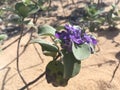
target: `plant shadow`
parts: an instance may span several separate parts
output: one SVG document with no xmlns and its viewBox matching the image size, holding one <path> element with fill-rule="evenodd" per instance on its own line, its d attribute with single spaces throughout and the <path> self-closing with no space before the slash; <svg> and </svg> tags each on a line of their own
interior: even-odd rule
<svg viewBox="0 0 120 90">
<path fill-rule="evenodd" d="M 120 61 L 120 51 L 116 53 L 115 57 Z"/>
<path fill-rule="evenodd" d="M 117 63 L 116 62 L 115 60 L 109 60 L 102 63 L 99 63 L 86 66 L 83 66 L 83 68 L 95 67 L 95 66 L 99 67 L 103 67 L 101 66 L 108 64 L 110 66 Z"/>
<path fill-rule="evenodd" d="M 120 31 L 120 29 L 118 28 L 113 27 L 109 27 L 105 29 L 100 29 L 94 32 L 99 36 L 97 37 L 104 37 L 109 40 L 111 40 L 111 43 L 115 43 L 116 44 L 115 47 L 116 47 L 120 46 L 120 42 L 116 41 L 115 38 L 116 37 L 119 35 Z"/>
</svg>

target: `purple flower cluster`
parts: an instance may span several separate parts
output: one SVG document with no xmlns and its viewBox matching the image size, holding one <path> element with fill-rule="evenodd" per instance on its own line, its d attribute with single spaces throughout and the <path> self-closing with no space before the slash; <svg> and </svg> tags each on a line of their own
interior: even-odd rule
<svg viewBox="0 0 120 90">
<path fill-rule="evenodd" d="M 87 34 L 81 30 L 81 29 L 71 25 L 66 24 L 65 27 L 65 31 L 59 32 L 57 31 L 55 34 L 56 38 L 60 39 L 62 42 L 62 46 L 63 48 L 68 50 L 71 51 L 72 46 L 72 42 L 73 42 L 78 45 L 85 43 L 89 43 L 88 44 L 90 43 L 94 45 L 98 44 L 97 43 L 96 39 L 94 38 L 93 37 L 93 36 Z"/>
</svg>

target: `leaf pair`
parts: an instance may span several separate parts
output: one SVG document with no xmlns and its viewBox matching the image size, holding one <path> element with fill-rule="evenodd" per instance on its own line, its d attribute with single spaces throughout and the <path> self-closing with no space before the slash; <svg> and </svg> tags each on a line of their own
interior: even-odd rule
<svg viewBox="0 0 120 90">
<path fill-rule="evenodd" d="M 29 15 L 36 13 L 39 9 L 39 7 L 38 6 L 33 4 L 27 5 L 26 5 L 22 2 L 18 2 L 20 3 L 16 3 L 15 7 L 15 11 L 20 17 L 24 18 L 28 16 Z"/>
<path fill-rule="evenodd" d="M 39 43 L 41 45 L 43 53 L 44 54 L 48 56 L 56 57 L 54 56 L 56 55 L 58 51 L 58 47 L 52 43 L 45 41 L 47 40 L 39 39 L 35 39 L 30 42 L 32 43 Z M 43 35 L 50 36 L 54 36 L 55 34 L 56 29 L 55 29 L 52 27 L 48 25 L 42 25 L 44 26 L 39 26 L 38 29 L 38 33 L 41 37 Z"/>
<path fill-rule="evenodd" d="M 46 78 L 48 83 L 51 83 L 55 86 L 66 86 L 68 82 L 69 79 L 75 76 L 79 73 L 81 65 L 81 61 L 77 61 L 73 55 L 72 53 L 67 53 L 63 52 L 64 56 L 63 57 L 63 64 L 62 62 L 53 60 L 54 61 L 49 62 L 47 66 L 46 67 Z"/>
</svg>

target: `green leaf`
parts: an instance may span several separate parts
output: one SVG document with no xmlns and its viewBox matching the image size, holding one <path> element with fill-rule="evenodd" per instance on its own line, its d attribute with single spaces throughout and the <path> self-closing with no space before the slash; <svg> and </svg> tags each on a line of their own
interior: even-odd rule
<svg viewBox="0 0 120 90">
<path fill-rule="evenodd" d="M 0 41 L 1 41 L 7 38 L 7 35 L 5 34 L 1 34 L 0 37 Z"/>
<path fill-rule="evenodd" d="M 22 0 L 22 2 L 28 5 L 32 3 L 32 1 L 30 0 Z"/>
<path fill-rule="evenodd" d="M 42 25 L 44 26 L 39 26 L 38 29 L 38 34 L 41 35 L 45 35 L 54 36 L 56 31 L 56 29 L 48 25 Z"/>
<path fill-rule="evenodd" d="M 50 1 L 48 0 L 38 0 L 38 4 L 41 6 L 46 2 Z"/>
<path fill-rule="evenodd" d="M 67 79 L 68 79 L 75 76 L 79 73 L 81 65 L 81 61 L 76 60 L 73 54 L 74 53 L 67 53 L 63 52 L 64 57 L 63 55 L 64 70 L 64 78 Z"/>
<path fill-rule="evenodd" d="M 105 22 L 105 18 L 101 17 L 97 18 L 99 19 L 94 20 L 94 24 L 95 23 L 103 24 Z"/>
<path fill-rule="evenodd" d="M 77 60 L 83 60 L 89 57 L 91 53 L 91 52 L 90 48 L 88 44 L 84 44 L 77 46 L 79 45 L 75 45 L 73 42 L 72 48 L 73 54 Z"/>
<path fill-rule="evenodd" d="M 89 30 L 90 32 L 94 32 L 96 28 L 97 28 L 99 24 L 97 22 L 95 23 L 90 23 Z"/>
<path fill-rule="evenodd" d="M 57 31 L 59 31 L 64 29 L 64 26 L 58 26 L 56 27 Z"/>
<path fill-rule="evenodd" d="M 33 14 L 39 11 L 40 8 L 36 5 L 32 4 L 27 6 L 30 8 L 29 13 L 30 14 L 28 15 Z"/>
<path fill-rule="evenodd" d="M 53 44 L 41 39 L 35 39 L 30 41 L 32 42 L 30 43 L 39 43 L 41 45 L 42 49 L 42 51 L 49 51 L 54 52 L 58 52 L 58 48 L 54 45 Z"/>
<path fill-rule="evenodd" d="M 23 18 L 27 17 L 30 10 L 30 8 L 26 6 L 25 6 L 23 2 L 18 2 L 20 3 L 16 3 L 15 7 L 15 11 L 16 10 L 18 15 L 23 17 Z"/>
<path fill-rule="evenodd" d="M 26 5 L 22 2 L 19 2 L 21 3 L 17 3 L 15 6 L 15 9 L 18 15 L 23 17 L 23 18 L 27 17 L 27 16 L 35 13 L 39 11 L 40 8 L 36 5 L 34 4 L 30 4 Z"/>
<path fill-rule="evenodd" d="M 51 83 L 55 86 L 66 86 L 68 81 L 69 80 L 67 80 L 63 78 L 64 72 L 64 68 L 63 64 L 59 61 L 51 61 L 51 63 L 50 61 L 46 67 L 46 78 L 48 83 Z"/>
<path fill-rule="evenodd" d="M 54 41 L 57 45 L 57 43 L 61 43 L 63 42 L 59 39 L 58 38 L 54 39 Z"/>
<path fill-rule="evenodd" d="M 111 18 L 115 21 L 120 21 L 120 17 L 119 16 L 115 16 Z"/>
<path fill-rule="evenodd" d="M 50 56 L 55 57 L 57 53 L 55 52 L 47 51 L 43 51 L 43 54 L 47 56 Z"/>
</svg>

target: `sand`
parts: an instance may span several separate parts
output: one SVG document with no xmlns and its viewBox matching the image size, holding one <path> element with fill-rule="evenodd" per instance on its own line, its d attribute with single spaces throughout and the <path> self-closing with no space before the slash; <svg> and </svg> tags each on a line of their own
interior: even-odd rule
<svg viewBox="0 0 120 90">
<path fill-rule="evenodd" d="M 97 37 L 98 42 L 98 46 L 96 48 L 96 53 L 91 55 L 88 59 L 82 61 L 82 64 L 81 69 L 79 74 L 71 79 L 66 87 L 55 87 L 50 84 L 48 84 L 44 76 L 41 78 L 39 80 L 29 87 L 30 89 L 31 90 L 120 90 L 120 77 L 119 79 L 120 73 L 120 67 L 118 68 L 114 78 L 112 82 L 110 83 L 111 77 L 112 79 L 113 72 L 118 64 L 120 59 L 120 30 L 115 29 L 113 30 L 99 30 L 94 33 Z M 0 53 L 0 90 L 17 90 L 24 86 L 24 84 L 18 74 L 16 68 L 16 59 L 17 43 L 19 42 L 16 42 L 1 52 Z M 47 57 L 43 55 L 41 51 L 41 47 L 37 44 L 30 44 L 22 54 L 21 54 L 19 63 L 20 67 L 21 73 L 26 81 L 27 81 L 27 83 L 33 80 L 43 73 L 45 71 L 45 67 L 50 60 L 51 62 L 52 58 L 51 57 Z M 59 2 L 59 10 L 52 13 L 51 17 L 47 19 L 45 18 L 44 17 L 42 21 L 40 17 L 38 23 L 41 24 L 47 23 L 52 25 L 63 24 L 67 22 L 67 20 L 65 21 L 66 20 L 57 21 L 57 19 L 54 15 L 59 12 L 59 16 L 64 15 L 63 12 L 63 8 L 62 10 L 61 5 Z M 27 33 L 22 39 L 20 46 L 20 52 L 22 52 L 24 48 L 24 47 L 29 39 L 31 33 Z M 12 37 L 5 41 L 5 42 L 1 47 L 3 48 L 13 41 L 19 37 L 19 35 L 17 35 Z M 71 7 L 68 7 L 64 9 L 66 14 L 65 13 L 66 16 L 70 14 L 73 10 L 74 9 L 68 10 Z M 106 0 L 106 2 L 108 1 L 110 4 L 112 0 Z M 56 5 L 55 1 L 52 5 Z M 37 54 L 36 47 L 39 52 Z M 67 2 L 71 4 L 71 1 Z M 70 6 L 73 8 L 74 6 L 75 5 Z M 79 5 L 83 5 L 82 3 Z M 54 22 L 51 21 L 56 21 Z"/>
</svg>

